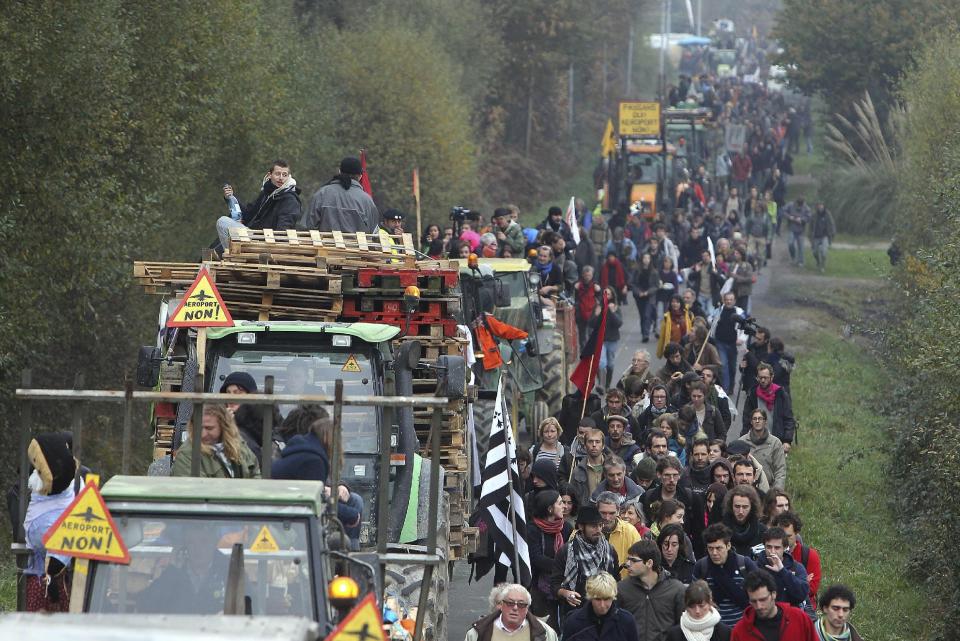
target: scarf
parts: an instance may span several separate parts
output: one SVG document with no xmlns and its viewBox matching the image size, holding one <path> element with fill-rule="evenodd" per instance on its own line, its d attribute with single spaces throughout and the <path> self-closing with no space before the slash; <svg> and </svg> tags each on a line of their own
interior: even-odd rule
<svg viewBox="0 0 960 641">
<path fill-rule="evenodd" d="M 689 615 L 689 611 L 684 611 L 680 620 L 680 626 L 684 636 L 687 641 L 708 641 L 711 639 L 715 625 L 720 622 L 721 618 L 716 608 L 711 607 L 709 613 L 701 619 L 695 619 Z"/>
<path fill-rule="evenodd" d="M 756 388 L 756 396 L 765 403 L 768 411 L 773 411 L 774 409 L 776 394 L 780 387 L 780 386 L 772 382 L 766 389 L 759 385 Z"/>
<path fill-rule="evenodd" d="M 851 637 L 851 629 L 849 625 L 846 625 L 843 632 L 839 635 L 832 635 L 825 630 L 823 624 L 823 618 L 820 618 L 815 625 L 815 629 L 820 640 L 821 641 L 848 641 Z"/>
<path fill-rule="evenodd" d="M 606 538 L 602 534 L 596 544 L 591 544 L 578 534 L 569 542 L 562 587 L 575 591 L 578 579 L 585 579 L 607 569 L 610 558 L 610 546 Z"/>
<path fill-rule="evenodd" d="M 739 525 L 732 516 L 725 520 L 725 524 L 731 529 L 732 533 L 731 542 L 735 548 L 739 548 L 751 545 L 753 541 L 759 541 L 761 533 L 759 520 L 752 518 L 744 525 Z"/>
<path fill-rule="evenodd" d="M 541 287 L 545 284 L 551 273 L 555 262 L 551 261 L 545 265 L 540 264 L 539 261 L 536 263 L 536 267 L 541 279 Z"/>
<path fill-rule="evenodd" d="M 538 518 L 534 518 L 534 523 L 546 534 L 552 534 L 554 538 L 554 554 L 556 554 L 564 544 L 562 533 L 565 522 L 561 519 L 554 521 L 549 521 Z"/>
<path fill-rule="evenodd" d="M 29 530 L 34 521 L 46 514 L 52 511 L 62 512 L 68 507 L 75 497 L 74 483 L 71 482 L 66 489 L 59 493 L 54 495 L 45 495 L 37 493 L 31 493 L 29 503 L 23 525 L 25 533 Z M 28 541 L 28 546 L 33 550 L 33 545 Z"/>
</svg>

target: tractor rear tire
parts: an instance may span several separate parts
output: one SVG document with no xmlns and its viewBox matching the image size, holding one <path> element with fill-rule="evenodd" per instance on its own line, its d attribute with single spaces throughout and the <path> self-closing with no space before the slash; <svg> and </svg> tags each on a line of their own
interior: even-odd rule
<svg viewBox="0 0 960 641">
<path fill-rule="evenodd" d="M 544 379 L 543 386 L 536 394 L 536 401 L 538 405 L 541 403 L 546 406 L 546 414 L 542 416 L 535 408 L 534 429 L 539 425 L 539 420 L 555 414 L 561 409 L 562 401 L 566 391 L 567 375 L 563 370 L 562 351 L 565 347 L 562 342 L 562 337 L 558 329 L 551 337 L 551 349 L 541 354 L 541 365 Z"/>
<path fill-rule="evenodd" d="M 424 571 L 425 565 L 418 563 L 410 564 L 387 564 L 384 578 L 384 603 L 399 609 L 397 615 L 414 617 L 419 604 L 420 595 L 423 585 Z M 449 580 L 449 563 L 445 560 L 434 566 L 430 583 L 427 607 L 424 613 L 424 639 L 428 641 L 447 641 L 448 588 Z M 447 493 L 442 491 L 437 538 L 437 548 L 444 559 L 448 558 L 449 508 L 449 499 Z M 415 548 L 402 545 L 390 546 L 390 552 L 402 552 L 405 548 L 414 553 L 423 553 L 426 540 L 417 540 Z M 426 492 L 430 482 L 421 480 L 421 492 Z M 435 551 L 426 550 L 428 554 Z"/>
</svg>

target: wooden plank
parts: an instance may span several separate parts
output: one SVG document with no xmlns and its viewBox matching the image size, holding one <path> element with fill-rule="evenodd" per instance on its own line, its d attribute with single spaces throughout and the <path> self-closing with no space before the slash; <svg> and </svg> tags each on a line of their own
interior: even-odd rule
<svg viewBox="0 0 960 641">
<path fill-rule="evenodd" d="M 322 246 L 322 241 L 319 230 L 310 230 L 310 237 L 311 243 L 315 246 Z"/>
<path fill-rule="evenodd" d="M 274 244 L 276 241 L 273 230 L 271 229 L 264 229 L 263 232 L 265 242 L 269 244 Z"/>
<path fill-rule="evenodd" d="M 300 241 L 296 230 L 292 229 L 286 230 L 287 234 L 287 240 L 290 244 L 295 245 L 299 245 Z"/>
<path fill-rule="evenodd" d="M 338 230 L 332 231 L 335 247 L 339 249 L 346 249 L 346 246 L 342 232 Z"/>
<path fill-rule="evenodd" d="M 363 252 L 367 252 L 368 250 L 367 242 L 365 233 L 360 232 L 356 232 L 356 237 L 357 241 L 358 249 Z"/>
</svg>

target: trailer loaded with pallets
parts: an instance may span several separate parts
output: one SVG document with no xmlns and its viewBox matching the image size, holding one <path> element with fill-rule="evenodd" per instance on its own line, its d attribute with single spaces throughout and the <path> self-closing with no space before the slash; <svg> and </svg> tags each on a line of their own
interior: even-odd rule
<svg viewBox="0 0 960 641">
<path fill-rule="evenodd" d="M 199 263 L 136 262 L 133 275 L 148 293 L 164 296 L 156 346 L 150 346 L 150 361 L 159 369 L 157 388 L 161 391 L 218 391 L 228 375 L 238 370 L 252 375 L 261 393 L 334 394 L 334 380 L 343 380 L 343 394 L 436 396 L 452 376 L 466 378 L 464 359 L 470 339 L 459 331 L 455 315 L 460 312 L 459 265 L 455 260 L 418 260 L 410 235 L 394 236 L 389 244 L 379 235 L 236 229 L 222 258 L 209 254 Z M 378 510 L 389 510 L 390 544 L 422 544 L 426 520 L 410 516 L 424 514 L 426 494 L 419 485 L 431 463 L 426 448 L 431 430 L 440 428 L 440 464 L 448 514 L 442 527 L 448 561 L 462 559 L 475 548 L 477 531 L 466 523 L 471 508 L 470 453 L 466 422 L 467 398 L 452 399 L 435 426 L 432 412 L 418 409 L 354 408 L 343 416 L 343 480 L 365 500 L 359 546 L 366 547 L 375 542 Z M 233 322 L 228 327 L 170 328 L 165 323 L 188 293 L 201 269 L 206 270 Z M 154 407 L 154 473 L 166 474 L 175 451 L 184 442 L 191 405 L 159 403 Z M 379 452 L 372 436 L 382 422 L 392 425 L 391 493 L 386 505 L 377 494 Z M 401 585 L 417 579 L 409 567 L 392 578 Z M 413 586 L 400 585 L 400 593 L 409 594 Z"/>
</svg>

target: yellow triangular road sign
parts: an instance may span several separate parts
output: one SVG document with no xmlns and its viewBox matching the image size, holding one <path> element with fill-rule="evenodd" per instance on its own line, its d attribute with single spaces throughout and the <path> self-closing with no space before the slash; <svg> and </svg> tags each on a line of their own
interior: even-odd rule
<svg viewBox="0 0 960 641">
<path fill-rule="evenodd" d="M 125 564 L 130 563 L 130 554 L 95 484 L 91 481 L 84 487 L 71 504 L 45 534 L 43 538 L 43 543 L 48 553 L 53 552 L 69 556 Z"/>
<path fill-rule="evenodd" d="M 350 354 L 348 358 L 345 363 L 341 369 L 342 372 L 358 373 L 362 371 L 360 366 L 354 354 Z"/>
<path fill-rule="evenodd" d="M 383 631 L 382 619 L 373 594 L 370 593 L 351 611 L 326 639 L 326 641 L 386 641 L 386 637 Z"/>
<path fill-rule="evenodd" d="M 200 271 L 173 314 L 167 323 L 167 327 L 216 327 L 233 326 L 233 320 L 205 266 Z"/>
<path fill-rule="evenodd" d="M 249 548 L 250 552 L 258 552 L 262 553 L 267 552 L 278 552 L 279 548 L 274 537 L 267 526 L 265 524 L 258 533 L 256 538 Z"/>
</svg>

